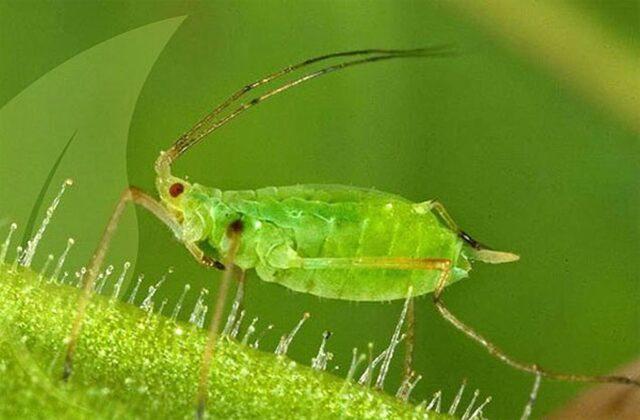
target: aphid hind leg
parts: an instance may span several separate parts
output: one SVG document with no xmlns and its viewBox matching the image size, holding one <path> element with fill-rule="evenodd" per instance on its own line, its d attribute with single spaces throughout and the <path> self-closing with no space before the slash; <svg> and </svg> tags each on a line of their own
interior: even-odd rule
<svg viewBox="0 0 640 420">
<path fill-rule="evenodd" d="M 324 268 L 328 269 L 345 268 L 369 268 L 407 270 L 437 270 L 443 272 L 438 280 L 439 284 L 448 272 L 451 265 L 451 261 L 447 259 L 432 259 L 426 258 L 422 259 L 395 257 L 358 257 L 356 258 L 323 258 L 303 259 L 302 266 L 306 268 L 320 269 Z M 412 375 L 413 356 L 415 345 L 415 307 L 413 297 L 409 303 L 407 314 L 407 333 L 405 341 L 404 375 L 406 379 Z"/>
<path fill-rule="evenodd" d="M 451 261 L 446 259 L 424 259 L 377 257 L 357 257 L 353 258 L 320 258 L 302 259 L 301 266 L 308 269 L 374 268 L 385 269 L 412 270 L 437 270 L 441 271 L 433 297 L 433 302 L 441 316 L 456 328 L 481 345 L 493 356 L 513 368 L 549 379 L 562 381 L 577 382 L 616 383 L 636 386 L 640 387 L 640 381 L 624 376 L 592 376 L 557 373 L 542 368 L 537 364 L 525 364 L 514 359 L 460 320 L 448 310 L 441 298 L 444 289 L 450 276 Z"/>
<path fill-rule="evenodd" d="M 115 207 L 107 224 L 96 249 L 89 263 L 85 277 L 82 291 L 78 301 L 76 316 L 73 322 L 70 334 L 68 338 L 66 354 L 62 378 L 65 382 L 70 377 L 73 367 L 73 360 L 79 336 L 81 331 L 84 318 L 93 290 L 95 280 L 102 265 L 114 234 L 117 228 L 126 204 L 132 202 L 141 206 L 149 211 L 169 227 L 178 236 L 181 230 L 179 225 L 160 203 L 136 187 L 129 187 L 123 191 Z"/>
<path fill-rule="evenodd" d="M 529 364 L 518 361 L 508 355 L 498 347 L 459 319 L 445 306 L 441 296 L 448 280 L 449 276 L 448 270 L 441 278 L 433 294 L 433 302 L 441 316 L 448 322 L 467 336 L 481 345 L 494 357 L 515 369 L 537 375 L 547 379 L 570 382 L 614 383 L 619 384 L 631 385 L 640 387 L 640 380 L 635 379 L 623 376 L 595 376 L 559 373 L 544 369 L 537 364 Z"/>
<path fill-rule="evenodd" d="M 424 203 L 418 204 L 424 206 L 429 210 L 434 211 L 444 222 L 451 230 L 457 233 L 457 235 L 473 248 L 478 249 L 490 249 L 489 247 L 475 240 L 471 236 L 461 229 L 449 214 L 443 204 L 437 200 L 431 200 Z"/>
<path fill-rule="evenodd" d="M 229 239 L 229 249 L 224 263 L 225 267 L 215 303 L 213 315 L 209 327 L 208 336 L 203 353 L 199 377 L 195 417 L 198 419 L 204 418 L 205 410 L 209 387 L 209 379 L 215 348 L 219 333 L 224 308 L 230 284 L 230 280 L 234 273 L 234 264 L 237 253 L 240 246 L 241 235 L 243 228 L 242 222 L 238 220 L 229 225 L 227 229 L 227 235 Z"/>
</svg>

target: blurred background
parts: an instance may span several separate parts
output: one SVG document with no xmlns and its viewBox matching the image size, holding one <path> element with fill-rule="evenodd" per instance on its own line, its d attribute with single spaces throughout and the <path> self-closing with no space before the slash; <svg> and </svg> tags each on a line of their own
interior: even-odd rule
<svg viewBox="0 0 640 420">
<path fill-rule="evenodd" d="M 301 183 L 335 183 L 381 189 L 418 201 L 439 198 L 464 230 L 493 247 L 520 253 L 521 262 L 500 266 L 476 265 L 469 279 L 447 289 L 445 296 L 451 310 L 516 358 L 563 372 L 606 373 L 640 355 L 640 283 L 635 265 L 640 254 L 638 104 L 639 5 L 634 1 L 593 1 L 537 2 L 522 6 L 504 0 L 482 8 L 466 2 L 392 1 L 273 1 L 195 2 L 182 1 L 82 3 L 0 2 L 0 107 L 0 140 L 1 182 L 0 227 L 3 233 L 12 219 L 24 225 L 53 163 L 72 134 L 78 132 L 44 196 L 48 204 L 63 179 L 71 176 L 77 181 L 60 210 L 36 260 L 37 267 L 50 251 L 57 254 L 70 234 L 79 240 L 69 262 L 70 271 L 85 263 L 119 192 L 128 183 L 154 192 L 153 163 L 159 152 L 238 87 L 285 66 L 322 53 L 364 48 L 411 48 L 441 43 L 457 44 L 460 55 L 438 60 L 404 60 L 374 64 L 331 75 L 274 98 L 225 127 L 176 163 L 174 173 L 220 189 L 245 189 Z M 262 342 L 267 351 L 308 311 L 312 316 L 290 348 L 290 357 L 310 365 L 325 329 L 334 333 L 328 346 L 335 356 L 329 369 L 345 376 L 354 346 L 364 351 L 370 341 L 380 350 L 389 342 L 402 302 L 358 303 L 324 300 L 261 282 L 252 272 L 247 279 L 246 318 L 259 317 L 259 329 L 274 323 L 274 330 Z M 412 395 L 417 403 L 441 389 L 448 405 L 463 379 L 494 399 L 485 413 L 491 418 L 515 418 L 526 402 L 533 378 L 504 366 L 439 318 L 428 297 L 417 300 L 416 370 L 424 376 Z M 35 112 L 22 120 L 8 117 L 12 99 L 54 68 L 95 45 L 142 26 L 180 16 L 153 46 L 132 45 L 148 55 L 123 47 L 105 61 L 127 87 L 121 104 L 117 89 L 81 95 L 50 94 L 38 105 L 53 112 Z M 192 286 L 185 305 L 191 309 L 202 286 L 215 291 L 219 274 L 201 269 L 162 224 L 144 212 L 130 210 L 110 260 L 118 267 L 125 258 L 136 262 L 135 271 L 147 274 L 141 290 L 155 283 L 171 265 L 175 270 L 157 294 L 172 306 L 187 282 Z M 543 382 L 535 415 L 551 412 L 584 388 L 575 384 Z M 73 118 L 100 113 L 103 130 L 84 137 L 82 129 L 72 130 Z M 86 66 L 82 83 L 95 88 L 103 65 Z M 59 107 L 72 123 L 58 133 L 51 117 Z M 400 381 L 400 357 L 386 386 L 393 393 Z M 125 140 L 117 149 L 111 141 L 114 132 Z M 118 119 L 118 130 L 108 122 L 114 114 Z M 36 126 L 40 136 L 27 134 Z"/>
</svg>

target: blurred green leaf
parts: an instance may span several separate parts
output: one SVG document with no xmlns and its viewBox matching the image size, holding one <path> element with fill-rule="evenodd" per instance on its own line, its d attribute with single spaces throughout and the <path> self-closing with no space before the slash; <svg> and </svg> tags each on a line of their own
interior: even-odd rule
<svg viewBox="0 0 640 420">
<path fill-rule="evenodd" d="M 66 235 L 79 239 L 70 259 L 79 266 L 87 260 L 121 191 L 128 185 L 126 167 L 126 148 L 131 118 L 141 89 L 156 59 L 184 18 L 178 17 L 143 26 L 99 44 L 75 56 L 41 77 L 0 109 L 0 177 L 3 181 L 0 214 L 19 223 L 19 235 L 31 230 L 35 215 L 29 216 L 34 204 L 38 210 L 37 226 L 51 199 L 64 179 L 73 178 L 76 184 L 67 192 L 41 245 L 47 252 L 60 252 L 65 245 L 60 240 Z M 118 262 L 124 259 L 135 260 L 137 249 L 137 227 L 132 212 L 123 221 L 113 256 Z M 39 259 L 44 257 L 45 252 L 40 252 Z M 39 204 L 44 198 L 44 206 Z M 73 135 L 74 141 L 68 144 Z"/>
</svg>

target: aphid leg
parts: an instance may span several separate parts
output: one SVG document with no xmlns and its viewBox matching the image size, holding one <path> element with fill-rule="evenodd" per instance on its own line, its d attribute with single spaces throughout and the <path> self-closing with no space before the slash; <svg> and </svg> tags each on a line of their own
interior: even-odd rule
<svg viewBox="0 0 640 420">
<path fill-rule="evenodd" d="M 180 227 L 170 214 L 166 211 L 164 207 L 151 197 L 135 187 L 129 187 L 123 191 L 108 222 L 96 249 L 89 263 L 85 277 L 82 291 L 79 298 L 75 317 L 67 343 L 67 348 L 62 378 L 65 382 L 71 376 L 73 365 L 73 359 L 79 335 L 81 331 L 86 310 L 92 294 L 96 278 L 100 270 L 126 204 L 130 202 L 140 205 L 149 211 L 162 221 L 178 235 L 180 231 Z"/>
<path fill-rule="evenodd" d="M 238 220 L 229 225 L 227 232 L 229 240 L 229 248 L 225 263 L 225 268 L 220 285 L 214 309 L 213 316 L 209 328 L 208 337 L 203 354 L 198 385 L 196 413 L 196 419 L 202 419 L 204 416 L 209 387 L 209 377 L 219 330 L 231 278 L 234 272 L 234 263 L 240 244 L 241 235 L 243 228 L 242 222 Z"/>
<path fill-rule="evenodd" d="M 437 200 L 431 200 L 420 204 L 426 206 L 428 210 L 433 210 L 445 223 L 445 224 L 469 245 L 473 248 L 479 250 L 483 249 L 488 250 L 491 248 L 477 241 L 461 229 L 449 214 L 443 204 Z"/>
<path fill-rule="evenodd" d="M 451 261 L 447 259 L 424 259 L 384 257 L 357 257 L 353 258 L 302 258 L 291 268 L 320 269 L 350 269 L 354 268 L 404 270 L 437 270 L 441 271 L 433 297 L 433 302 L 441 316 L 456 328 L 481 345 L 493 356 L 510 366 L 516 369 L 546 378 L 554 380 L 573 382 L 584 382 L 613 383 L 640 386 L 640 380 L 624 376 L 595 376 L 558 373 L 543 369 L 538 364 L 526 364 L 515 360 L 452 314 L 447 308 L 442 300 L 441 296 L 450 276 Z"/>
<path fill-rule="evenodd" d="M 352 269 L 350 268 L 373 269 L 406 270 L 433 270 L 446 271 L 452 262 L 448 259 L 420 258 L 396 257 L 356 257 L 350 258 L 347 257 L 343 258 L 300 258 L 292 268 L 316 269 Z"/>
<path fill-rule="evenodd" d="M 184 244 L 187 249 L 198 263 L 206 267 L 210 268 L 214 268 L 220 270 L 225 270 L 225 265 L 218 261 L 213 259 L 205 254 L 203 250 L 194 243 L 185 242 Z"/>
<path fill-rule="evenodd" d="M 414 374 L 412 366 L 413 366 L 413 354 L 415 346 L 415 303 L 413 298 L 411 298 L 408 305 L 407 314 L 407 331 L 405 341 L 404 370 L 404 379 L 407 380 Z"/>
<path fill-rule="evenodd" d="M 456 328 L 481 345 L 493 356 L 515 369 L 533 374 L 541 377 L 559 381 L 576 382 L 611 383 L 630 385 L 640 387 L 640 380 L 624 376 L 608 376 L 610 375 L 596 376 L 557 373 L 542 368 L 537 364 L 528 364 L 517 361 L 503 351 L 491 342 L 464 323 L 449 311 L 442 300 L 441 296 L 446 285 L 450 273 L 448 267 L 441 275 L 433 295 L 433 302 L 442 317 Z"/>
</svg>

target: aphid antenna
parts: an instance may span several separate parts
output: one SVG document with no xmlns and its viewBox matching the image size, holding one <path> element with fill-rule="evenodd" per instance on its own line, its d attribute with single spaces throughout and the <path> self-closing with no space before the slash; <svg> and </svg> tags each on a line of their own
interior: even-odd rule
<svg viewBox="0 0 640 420">
<path fill-rule="evenodd" d="M 428 47 L 415 49 L 368 49 L 349 51 L 318 56 L 284 68 L 245 86 L 234 93 L 198 122 L 188 131 L 178 138 L 171 148 L 161 153 L 155 164 L 156 172 L 160 181 L 169 179 L 171 175 L 170 169 L 173 162 L 185 152 L 204 138 L 237 117 L 245 111 L 274 96 L 298 85 L 324 75 L 358 65 L 400 58 L 432 58 L 447 57 L 454 54 L 453 46 L 446 44 Z M 261 86 L 304 67 L 327 60 L 342 57 L 357 57 L 358 55 L 363 57 L 334 64 L 303 75 L 263 94 L 242 103 L 224 117 L 220 117 L 221 113 L 250 91 Z"/>
</svg>

